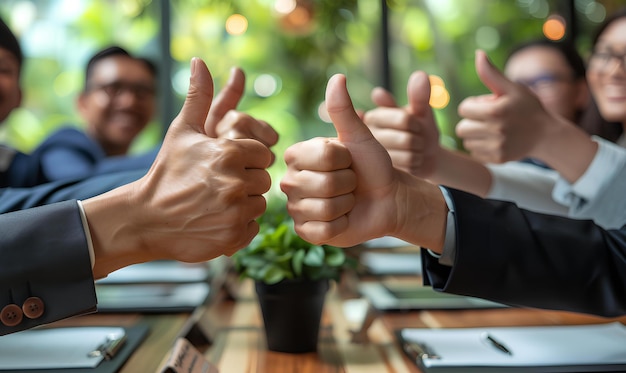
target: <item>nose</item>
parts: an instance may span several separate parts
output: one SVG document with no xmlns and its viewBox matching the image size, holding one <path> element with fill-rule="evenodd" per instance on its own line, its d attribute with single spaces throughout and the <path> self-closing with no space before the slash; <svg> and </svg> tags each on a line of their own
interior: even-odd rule
<svg viewBox="0 0 626 373">
<path fill-rule="evenodd" d="M 125 107 L 131 107 L 137 105 L 141 101 L 139 98 L 137 93 L 131 89 L 121 89 L 115 97 L 115 101 L 117 105 Z"/>
</svg>

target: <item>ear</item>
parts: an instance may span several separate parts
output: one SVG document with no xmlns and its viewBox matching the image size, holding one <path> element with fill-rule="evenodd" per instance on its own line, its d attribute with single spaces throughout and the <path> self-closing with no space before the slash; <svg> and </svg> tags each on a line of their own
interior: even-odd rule
<svg viewBox="0 0 626 373">
<path fill-rule="evenodd" d="M 78 112 L 82 117 L 85 112 L 87 103 L 86 104 L 87 96 L 87 95 L 83 90 L 78 96 L 75 101 L 75 105 Z"/>
</svg>

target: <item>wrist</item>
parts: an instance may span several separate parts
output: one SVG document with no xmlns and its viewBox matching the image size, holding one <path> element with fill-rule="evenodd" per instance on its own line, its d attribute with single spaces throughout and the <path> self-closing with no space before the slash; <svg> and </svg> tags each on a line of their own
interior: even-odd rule
<svg viewBox="0 0 626 373">
<path fill-rule="evenodd" d="M 106 277 L 109 273 L 126 266 L 151 260 L 145 256 L 146 251 L 141 249 L 142 245 L 139 231 L 133 223 L 137 221 L 135 217 L 137 210 L 142 205 L 132 203 L 133 184 L 131 183 L 108 192 L 99 196 L 82 201 L 83 206 L 93 246 L 95 263 L 93 267 L 94 278 Z"/>
<path fill-rule="evenodd" d="M 396 201 L 398 216 L 396 230 L 393 235 L 401 239 L 419 246 L 426 247 L 440 254 L 444 244 L 448 209 L 441 191 L 438 186 L 404 173 L 401 178 Z"/>
<path fill-rule="evenodd" d="M 542 137 L 542 144 L 534 149 L 530 156 L 541 160 L 560 173 L 562 177 L 571 183 L 575 182 L 582 176 L 593 160 L 596 154 L 598 147 L 597 143 L 593 141 L 589 135 L 581 129 L 563 118 L 557 117 L 553 117 L 553 125 L 547 126 L 546 135 Z M 571 149 L 577 149 L 573 153 Z"/>
</svg>

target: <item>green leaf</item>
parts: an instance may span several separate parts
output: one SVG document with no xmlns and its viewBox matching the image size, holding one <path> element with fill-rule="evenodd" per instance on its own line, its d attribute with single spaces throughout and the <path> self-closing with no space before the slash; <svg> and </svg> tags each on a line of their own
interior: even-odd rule
<svg viewBox="0 0 626 373">
<path fill-rule="evenodd" d="M 285 278 L 285 276 L 284 271 L 280 268 L 276 266 L 269 266 L 266 271 L 263 277 L 263 281 L 268 284 L 274 284 L 279 282 Z"/>
<path fill-rule="evenodd" d="M 336 267 L 341 266 L 345 261 L 345 255 L 342 249 L 332 246 L 325 246 L 326 257 L 325 260 L 328 265 Z"/>
<path fill-rule="evenodd" d="M 310 248 L 306 255 L 304 259 L 304 264 L 314 267 L 319 267 L 323 265 L 325 256 L 324 250 L 321 246 L 315 245 Z"/>
<path fill-rule="evenodd" d="M 299 249 L 294 255 L 292 258 L 292 266 L 294 274 L 298 277 L 301 276 L 304 258 L 306 253 L 304 249 Z"/>
</svg>

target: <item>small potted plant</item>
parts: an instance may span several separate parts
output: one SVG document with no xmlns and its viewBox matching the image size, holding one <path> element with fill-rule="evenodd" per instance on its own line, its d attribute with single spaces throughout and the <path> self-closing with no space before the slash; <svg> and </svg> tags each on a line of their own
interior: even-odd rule
<svg viewBox="0 0 626 373">
<path fill-rule="evenodd" d="M 259 220 L 260 226 L 259 233 L 248 246 L 232 256 L 235 268 L 242 278 L 250 278 L 254 280 L 265 327 L 268 349 L 275 351 L 293 353 L 313 352 L 317 349 L 318 334 L 325 297 L 329 286 L 329 280 L 338 280 L 343 269 L 355 265 L 353 258 L 347 258 L 342 249 L 325 245 L 314 245 L 305 241 L 296 234 L 293 227 L 293 221 L 288 215 L 285 208 L 270 208 Z"/>
</svg>

